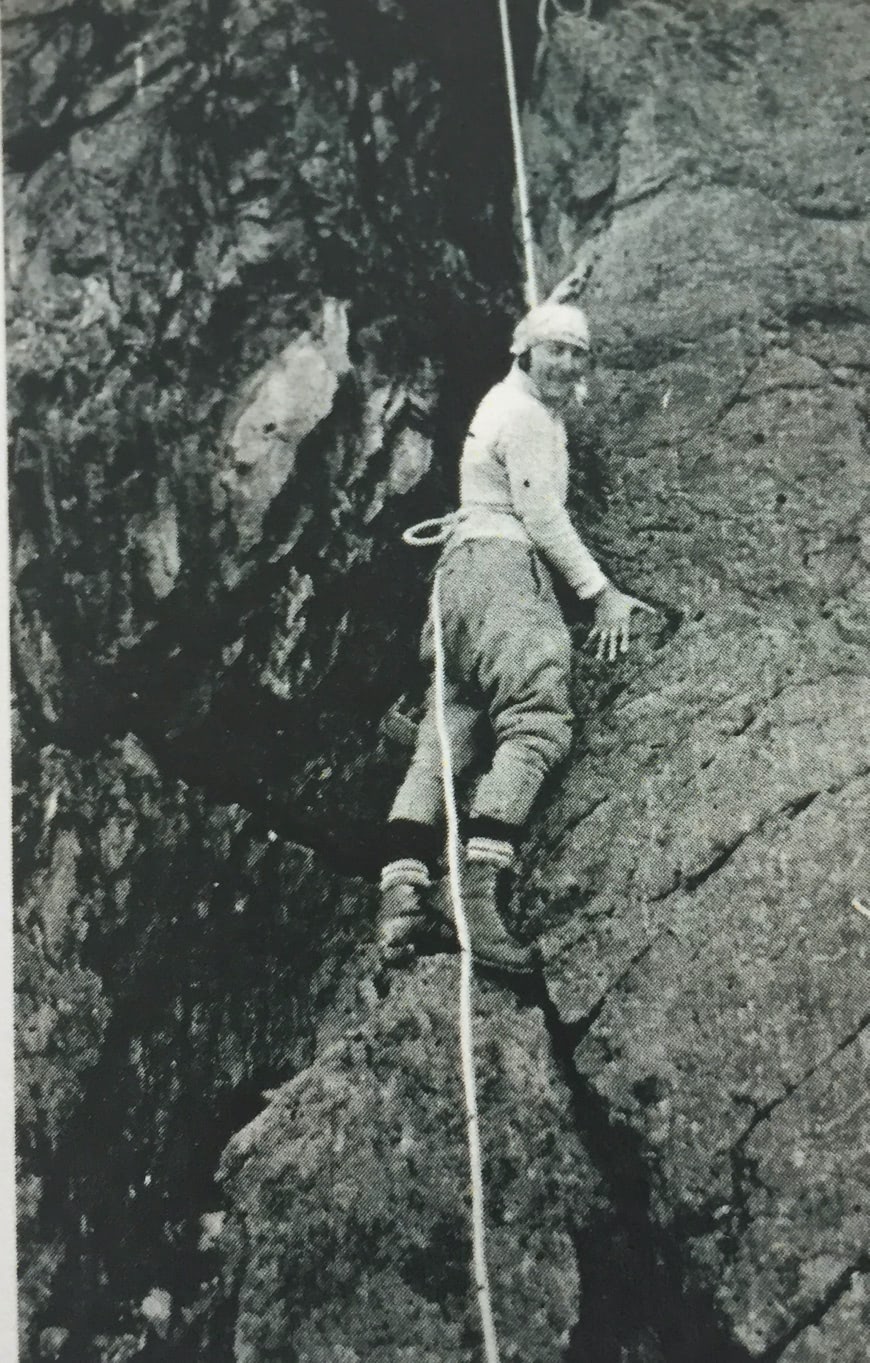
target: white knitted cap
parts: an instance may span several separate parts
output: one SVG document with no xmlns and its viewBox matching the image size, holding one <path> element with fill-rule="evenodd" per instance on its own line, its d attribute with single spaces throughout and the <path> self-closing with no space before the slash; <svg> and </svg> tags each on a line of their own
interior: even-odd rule
<svg viewBox="0 0 870 1363">
<path fill-rule="evenodd" d="M 585 313 L 577 306 L 546 301 L 532 309 L 520 322 L 515 330 L 511 346 L 511 354 L 522 355 L 535 344 L 544 341 L 562 341 L 588 351 L 590 344 L 589 326 Z"/>
</svg>

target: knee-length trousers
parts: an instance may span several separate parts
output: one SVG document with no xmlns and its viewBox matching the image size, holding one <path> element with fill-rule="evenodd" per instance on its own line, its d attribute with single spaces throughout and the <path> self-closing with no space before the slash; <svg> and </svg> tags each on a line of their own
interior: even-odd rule
<svg viewBox="0 0 870 1363">
<path fill-rule="evenodd" d="M 482 714 L 488 718 L 493 730 L 495 750 L 491 768 L 479 781 L 470 812 L 472 817 L 486 817 L 518 827 L 525 823 L 545 775 L 569 750 L 571 731 L 570 686 L 571 641 L 546 568 L 530 547 L 509 539 L 465 541 L 448 548 L 439 566 L 442 631 L 445 659 L 445 716 L 451 740 L 454 773 L 458 778 L 474 756 L 472 732 Z M 434 682 L 430 688 L 410 767 L 389 816 L 434 825 L 441 817 L 443 809 L 442 757 L 436 728 Z M 431 616 L 424 631 L 421 655 L 430 667 L 434 663 Z"/>
</svg>

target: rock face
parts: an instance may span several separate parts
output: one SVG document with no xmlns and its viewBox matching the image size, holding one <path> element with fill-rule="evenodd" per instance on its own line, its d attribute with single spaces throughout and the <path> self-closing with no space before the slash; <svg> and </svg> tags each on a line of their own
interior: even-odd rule
<svg viewBox="0 0 870 1363">
<path fill-rule="evenodd" d="M 481 1356 L 471 1284 L 455 1029 L 455 959 L 430 959 L 375 990 L 369 950 L 378 826 L 403 763 L 426 572 L 397 542 L 402 525 L 450 505 L 462 422 L 498 369 L 520 290 L 511 234 L 510 169 L 496 14 L 472 24 L 463 4 L 395 3 L 122 4 L 101 0 L 80 15 L 52 4 L 6 5 L 6 135 L 14 598 L 22 1359 L 453 1362 Z M 545 972 L 522 996 L 482 985 L 478 1028 L 492 1269 L 503 1358 L 569 1361 L 859 1363 L 868 1331 L 867 1014 L 868 876 L 866 461 L 870 319 L 866 100 L 870 15 L 861 0 L 632 3 L 552 14 L 541 42 L 533 13 L 514 16 L 543 277 L 581 277 L 600 362 L 579 447 L 574 511 L 617 582 L 662 604 L 662 616 L 615 669 L 577 653 L 575 754 L 548 787 L 526 847 L 513 925 L 540 948 Z"/>
<path fill-rule="evenodd" d="M 853 1154 L 867 1139 L 867 925 L 851 902 L 866 895 L 869 869 L 863 834 L 868 799 L 865 466 L 867 433 L 868 193 L 860 93 L 868 78 L 865 11 L 858 5 L 746 6 L 625 8 L 597 27 L 565 19 L 552 36 L 538 130 L 565 126 L 576 97 L 578 53 L 591 104 L 631 100 L 608 182 L 609 222 L 579 246 L 592 268 L 587 298 L 602 344 L 601 402 L 618 473 L 607 524 L 622 557 L 616 572 L 636 589 L 680 604 L 686 622 L 665 648 L 651 648 L 623 673 L 623 689 L 606 714 L 586 725 L 583 758 L 563 776 L 530 870 L 526 914 L 543 930 L 549 987 L 563 1019 L 595 1016 L 574 1057 L 581 1073 L 640 1142 L 655 1218 L 679 1236 L 690 1276 L 711 1293 L 729 1330 L 751 1356 L 860 1357 L 854 1314 L 833 1311 L 867 1271 L 868 1189 Z M 546 176 L 561 184 L 558 140 L 553 140 Z M 551 201 L 548 220 L 569 207 Z"/>
<path fill-rule="evenodd" d="M 300 1359 L 314 1360 L 465 1357 L 477 1328 L 477 1305 L 467 1266 L 468 1175 L 464 1111 L 454 1035 L 458 972 L 449 957 L 422 962 L 408 988 L 401 981 L 372 1011 L 366 1022 L 319 1046 L 315 1064 L 273 1094 L 266 1110 L 232 1140 L 224 1156 L 224 1181 L 232 1213 L 223 1235 L 232 1268 L 240 1276 L 235 1348 L 238 1360 L 284 1358 L 288 1337 Z M 477 1046 L 487 1065 L 479 1095 L 487 1165 L 492 1173 L 488 1250 L 504 1358 L 558 1358 L 577 1316 L 579 1289 L 573 1234 L 597 1209 L 597 1179 L 570 1123 L 567 1094 L 554 1063 L 539 1011 L 519 1008 L 501 989 L 483 987 L 477 1018 Z"/>
</svg>

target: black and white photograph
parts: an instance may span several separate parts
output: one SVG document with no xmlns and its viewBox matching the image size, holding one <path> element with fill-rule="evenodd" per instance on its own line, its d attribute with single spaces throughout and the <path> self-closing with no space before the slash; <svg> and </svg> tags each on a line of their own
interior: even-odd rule
<svg viewBox="0 0 870 1363">
<path fill-rule="evenodd" d="M 870 1335 L 870 9 L 869 0 L 0 0 L 5 294 L 7 644 L 12 889 L 8 925 L 9 1080 L 0 1054 L 16 1194 L 4 1217 L 18 1363 L 865 1363 Z"/>
</svg>

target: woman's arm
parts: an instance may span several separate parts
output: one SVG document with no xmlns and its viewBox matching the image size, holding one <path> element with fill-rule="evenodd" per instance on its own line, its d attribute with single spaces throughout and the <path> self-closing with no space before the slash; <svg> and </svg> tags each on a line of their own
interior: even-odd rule
<svg viewBox="0 0 870 1363">
<path fill-rule="evenodd" d="M 607 579 L 573 526 L 560 494 L 560 472 L 566 458 L 564 438 L 559 436 L 557 426 L 530 403 L 503 430 L 499 438 L 499 447 L 505 459 L 514 507 L 536 548 L 584 600 L 596 595 L 605 587 Z"/>
</svg>

